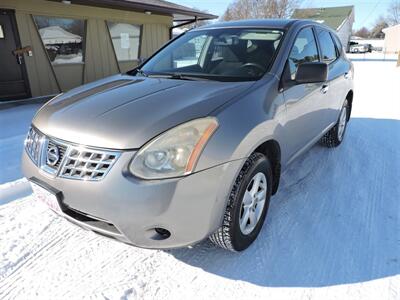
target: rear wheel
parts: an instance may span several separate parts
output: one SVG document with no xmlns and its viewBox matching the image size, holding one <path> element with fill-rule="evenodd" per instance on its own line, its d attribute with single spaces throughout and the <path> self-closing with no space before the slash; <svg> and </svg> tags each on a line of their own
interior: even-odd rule
<svg viewBox="0 0 400 300">
<path fill-rule="evenodd" d="M 272 169 L 268 159 L 262 153 L 253 153 L 247 160 L 236 179 L 230 194 L 222 225 L 217 231 L 210 236 L 210 240 L 215 244 L 228 250 L 235 251 L 241 251 L 247 248 L 257 237 L 262 227 L 268 210 L 272 189 Z"/>
<path fill-rule="evenodd" d="M 344 137 L 344 136 L 346 129 L 350 111 L 350 110 L 347 99 L 344 103 L 340 113 L 339 118 L 335 126 L 328 131 L 321 139 L 321 144 L 328 147 L 336 147 L 340 145 Z"/>
</svg>

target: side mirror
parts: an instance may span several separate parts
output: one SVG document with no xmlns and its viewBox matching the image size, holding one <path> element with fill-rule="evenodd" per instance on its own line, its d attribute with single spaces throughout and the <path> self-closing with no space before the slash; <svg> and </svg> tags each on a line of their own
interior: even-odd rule
<svg viewBox="0 0 400 300">
<path fill-rule="evenodd" d="M 328 74 L 328 66 L 326 63 L 316 62 L 306 62 L 299 65 L 296 74 L 295 79 L 296 83 L 302 84 L 307 83 L 311 83 L 324 82 L 327 80 Z"/>
</svg>

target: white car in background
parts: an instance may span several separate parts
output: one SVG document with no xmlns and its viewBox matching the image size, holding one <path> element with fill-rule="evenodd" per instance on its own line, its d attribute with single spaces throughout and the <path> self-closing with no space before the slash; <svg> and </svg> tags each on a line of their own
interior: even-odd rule
<svg viewBox="0 0 400 300">
<path fill-rule="evenodd" d="M 367 45 L 359 44 L 354 44 L 356 45 L 351 45 L 350 48 L 350 53 L 366 53 L 370 50 L 369 49 Z"/>
</svg>

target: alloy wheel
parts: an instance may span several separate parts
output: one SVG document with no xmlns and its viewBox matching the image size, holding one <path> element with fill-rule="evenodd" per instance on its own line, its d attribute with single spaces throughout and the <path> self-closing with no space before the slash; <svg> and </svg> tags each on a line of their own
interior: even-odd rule
<svg viewBox="0 0 400 300">
<path fill-rule="evenodd" d="M 347 108 L 345 105 L 342 109 L 339 119 L 338 130 L 338 138 L 340 142 L 343 138 L 343 136 L 345 129 L 347 121 Z"/>
<path fill-rule="evenodd" d="M 245 235 L 247 235 L 251 233 L 257 225 L 261 217 L 266 200 L 267 188 L 267 181 L 266 177 L 263 172 L 258 172 L 250 181 L 247 187 L 241 203 L 241 208 L 239 222 L 241 232 Z"/>
</svg>

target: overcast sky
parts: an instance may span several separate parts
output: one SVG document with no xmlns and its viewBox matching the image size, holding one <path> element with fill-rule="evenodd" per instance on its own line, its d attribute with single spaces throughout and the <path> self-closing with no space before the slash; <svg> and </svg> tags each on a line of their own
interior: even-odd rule
<svg viewBox="0 0 400 300">
<path fill-rule="evenodd" d="M 353 28 L 357 29 L 363 26 L 369 27 L 373 25 L 376 19 L 381 15 L 386 15 L 387 9 L 392 0 L 355 0 L 351 1 L 339 0 L 302 0 L 302 7 L 317 7 L 340 6 L 355 5 L 355 23 Z M 227 7 L 233 0 L 169 0 L 169 1 L 190 7 L 194 7 L 201 10 L 205 10 L 213 14 L 222 15 Z"/>
</svg>

